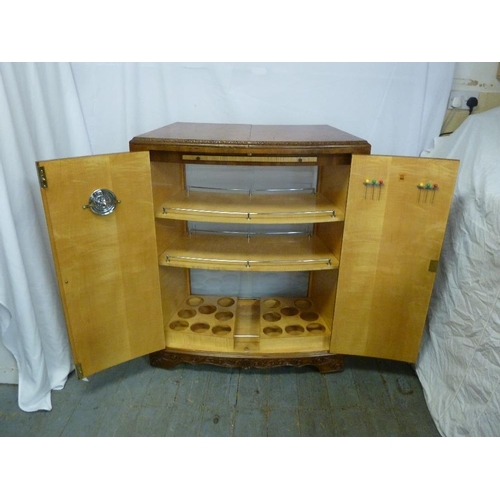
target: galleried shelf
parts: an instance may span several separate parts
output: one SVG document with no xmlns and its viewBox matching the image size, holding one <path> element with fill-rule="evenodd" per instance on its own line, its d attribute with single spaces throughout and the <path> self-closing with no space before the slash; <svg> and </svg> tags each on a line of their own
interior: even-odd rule
<svg viewBox="0 0 500 500">
<path fill-rule="evenodd" d="M 161 254 L 159 261 L 160 265 L 188 268 L 247 271 L 292 271 L 329 270 L 338 268 L 338 261 L 334 255 L 320 240 L 317 236 L 290 236 L 266 234 L 262 235 L 206 234 L 194 234 L 184 233 L 172 242 L 168 249 Z"/>
<path fill-rule="evenodd" d="M 127 153 L 37 162 L 37 169 L 67 326 L 78 376 L 85 377 L 119 363 L 149 353 L 152 365 L 169 368 L 179 363 L 208 363 L 235 368 L 314 365 L 322 372 L 342 370 L 343 355 L 369 356 L 412 362 L 416 360 L 458 168 L 458 161 L 370 155 L 370 145 L 364 140 L 327 125 L 290 126 L 175 123 L 133 138 Z M 433 186 L 432 196 L 422 196 L 421 186 Z"/>
<path fill-rule="evenodd" d="M 175 194 L 161 205 L 161 210 L 156 213 L 156 217 L 161 218 L 180 220 L 191 220 L 211 222 L 235 222 L 253 224 L 263 224 L 288 222 L 292 220 L 296 223 L 309 223 L 343 221 L 343 213 L 330 201 L 326 197 L 311 190 L 284 190 L 280 192 L 276 189 L 265 192 L 257 191 L 249 191 L 242 194 L 240 189 L 233 192 L 221 190 L 202 191 L 192 190 L 179 192 Z"/>
</svg>

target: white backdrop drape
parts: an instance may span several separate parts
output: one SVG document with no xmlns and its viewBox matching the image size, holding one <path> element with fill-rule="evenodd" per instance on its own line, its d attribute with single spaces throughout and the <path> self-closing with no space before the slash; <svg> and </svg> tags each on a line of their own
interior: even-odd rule
<svg viewBox="0 0 500 500">
<path fill-rule="evenodd" d="M 62 387 L 71 368 L 71 359 L 55 278 L 34 164 L 35 159 L 39 159 L 87 154 L 91 153 L 70 65 L 1 64 L 0 80 L 0 332 L 4 345 L 15 357 L 19 375 L 19 405 L 24 411 L 51 410 L 50 390 Z"/>
<path fill-rule="evenodd" d="M 275 124 L 328 124 L 368 140 L 374 154 L 418 156 L 439 133 L 453 79 L 454 63 L 0 63 L 0 336 L 5 346 L 15 357 L 19 372 L 19 407 L 26 411 L 51 410 L 51 390 L 62 388 L 73 367 L 56 283 L 35 168 L 35 160 L 126 151 L 131 137 L 176 121 Z"/>
</svg>

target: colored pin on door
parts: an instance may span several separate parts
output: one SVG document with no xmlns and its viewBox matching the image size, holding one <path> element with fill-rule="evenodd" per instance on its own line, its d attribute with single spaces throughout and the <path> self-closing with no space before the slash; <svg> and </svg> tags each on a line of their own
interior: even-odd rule
<svg viewBox="0 0 500 500">
<path fill-rule="evenodd" d="M 365 199 L 367 199 L 368 193 L 368 189 L 371 189 L 371 199 L 374 200 L 375 198 L 375 189 L 378 189 L 378 195 L 377 199 L 380 200 L 381 192 L 381 190 L 384 185 L 384 181 L 382 180 L 377 181 L 376 179 L 370 180 L 371 179 L 366 179 L 363 184 L 364 184 L 365 188 Z"/>
<path fill-rule="evenodd" d="M 427 203 L 430 191 L 432 192 L 432 196 L 430 199 L 432 205 L 434 202 L 435 194 L 439 187 L 438 184 L 429 182 L 427 183 L 421 183 L 417 186 L 419 194 L 418 197 L 418 203 L 422 202 Z M 424 195 L 421 193 L 425 193 Z"/>
</svg>

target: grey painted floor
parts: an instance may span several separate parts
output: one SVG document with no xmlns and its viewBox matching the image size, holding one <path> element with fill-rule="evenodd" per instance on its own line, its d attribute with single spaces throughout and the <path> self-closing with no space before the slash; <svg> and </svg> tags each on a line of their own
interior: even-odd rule
<svg viewBox="0 0 500 500">
<path fill-rule="evenodd" d="M 344 372 L 323 375 L 313 368 L 281 368 L 269 370 L 245 370 L 203 366 L 180 365 L 170 371 L 151 367 L 146 356 L 92 376 L 89 382 L 79 380 L 72 374 L 63 390 L 53 392 L 52 401 L 53 409 L 49 412 L 24 413 L 17 407 L 17 386 L 0 385 L 0 436 L 282 436 L 440 436 L 426 406 L 420 383 L 411 366 L 403 363 L 347 357 Z"/>
</svg>

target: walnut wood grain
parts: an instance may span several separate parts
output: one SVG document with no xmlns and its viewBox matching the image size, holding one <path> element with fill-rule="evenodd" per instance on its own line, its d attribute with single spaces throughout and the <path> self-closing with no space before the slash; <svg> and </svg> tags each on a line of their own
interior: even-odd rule
<svg viewBox="0 0 500 500">
<path fill-rule="evenodd" d="M 315 154 L 336 152 L 337 153 L 370 153 L 370 145 L 364 140 L 328 125 L 257 125 L 192 123 L 178 122 L 135 137 L 129 143 L 131 151 L 149 150 L 188 151 L 194 152 L 217 153 L 224 148 L 224 154 Z"/>
<path fill-rule="evenodd" d="M 249 369 L 253 368 L 266 369 L 288 366 L 297 367 L 314 366 L 322 373 L 330 373 L 343 371 L 344 367 L 344 356 L 335 354 L 321 353 L 305 355 L 256 356 L 249 357 L 235 356 L 231 356 L 226 353 L 220 356 L 212 353 L 199 353 L 185 352 L 177 350 L 166 349 L 150 354 L 150 364 L 155 367 L 170 369 L 180 364 L 185 363 L 194 365 L 201 364 L 207 364 L 231 368 Z"/>
</svg>

